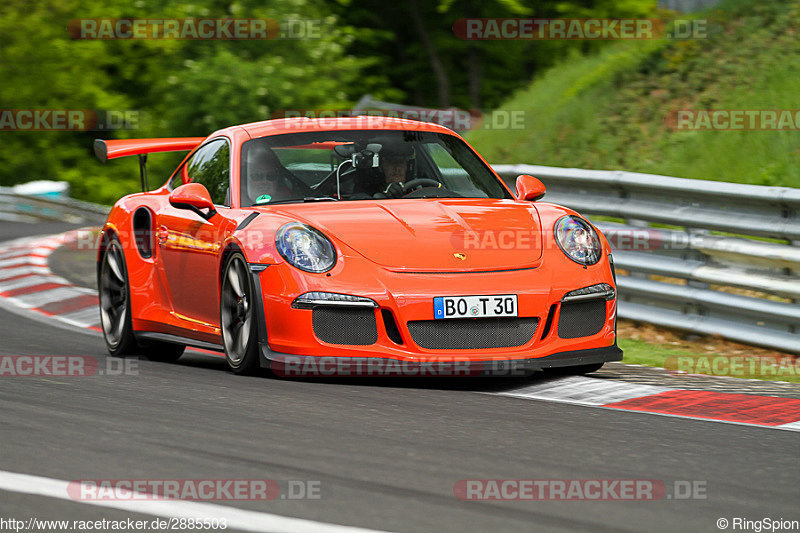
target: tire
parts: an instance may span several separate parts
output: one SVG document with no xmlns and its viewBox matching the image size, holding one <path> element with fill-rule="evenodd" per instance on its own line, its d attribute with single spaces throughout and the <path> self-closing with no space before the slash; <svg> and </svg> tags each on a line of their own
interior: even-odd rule
<svg viewBox="0 0 800 533">
<path fill-rule="evenodd" d="M 238 375 L 252 375 L 260 373 L 258 346 L 258 334 L 255 299 L 262 296 L 254 294 L 253 284 L 245 258 L 241 253 L 235 252 L 227 260 L 223 272 L 220 300 L 220 325 L 226 360 L 231 371 Z"/>
<path fill-rule="evenodd" d="M 137 342 L 132 326 L 131 318 L 130 291 L 126 265 L 122 246 L 118 238 L 114 235 L 107 242 L 98 274 L 98 284 L 101 321 L 104 337 L 109 354 L 116 357 L 143 356 L 151 361 L 174 362 L 182 355 L 185 349 L 183 345 L 154 341 Z"/>
<path fill-rule="evenodd" d="M 125 357 L 139 354 L 139 347 L 134 336 L 131 323 L 130 294 L 125 260 L 122 246 L 116 235 L 112 235 L 106 244 L 98 273 L 98 285 L 101 322 L 104 337 L 109 354 L 118 357 Z"/>
</svg>

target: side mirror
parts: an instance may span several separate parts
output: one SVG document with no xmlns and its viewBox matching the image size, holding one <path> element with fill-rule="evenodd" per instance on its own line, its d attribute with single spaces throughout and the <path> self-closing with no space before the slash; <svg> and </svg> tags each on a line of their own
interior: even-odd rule
<svg viewBox="0 0 800 533">
<path fill-rule="evenodd" d="M 203 218 L 208 220 L 216 214 L 212 200 L 208 191 L 205 186 L 199 183 L 188 183 L 178 187 L 171 192 L 169 196 L 169 201 L 172 206 L 178 209 L 187 209 L 193 211 Z M 205 208 L 209 211 L 206 213 L 202 212 Z"/>
<path fill-rule="evenodd" d="M 525 201 L 537 201 L 544 197 L 546 192 L 546 186 L 538 179 L 529 175 L 519 175 L 516 180 L 517 199 Z"/>
</svg>

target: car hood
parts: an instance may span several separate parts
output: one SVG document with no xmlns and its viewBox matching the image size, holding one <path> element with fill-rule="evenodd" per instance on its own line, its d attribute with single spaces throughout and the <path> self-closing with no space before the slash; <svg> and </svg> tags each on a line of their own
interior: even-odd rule
<svg viewBox="0 0 800 533">
<path fill-rule="evenodd" d="M 542 254 L 541 224 L 536 207 L 532 203 L 509 200 L 481 199 L 401 199 L 380 202 L 364 201 L 342 203 L 304 204 L 279 206 L 283 215 L 316 227 L 334 240 L 345 244 L 364 257 L 391 270 L 426 272 L 485 270 L 497 270 L 532 267 L 538 263 Z"/>
</svg>

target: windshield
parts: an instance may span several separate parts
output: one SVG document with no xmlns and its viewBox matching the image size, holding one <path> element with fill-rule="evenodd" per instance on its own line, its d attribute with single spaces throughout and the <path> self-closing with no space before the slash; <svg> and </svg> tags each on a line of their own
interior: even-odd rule
<svg viewBox="0 0 800 533">
<path fill-rule="evenodd" d="M 388 200 L 396 198 L 510 198 L 509 193 L 485 164 L 464 142 L 454 136 L 430 132 L 386 130 L 360 130 L 356 131 L 319 131 L 263 137 L 245 142 L 242 147 L 241 194 L 242 207 L 280 203 L 351 200 Z"/>
</svg>

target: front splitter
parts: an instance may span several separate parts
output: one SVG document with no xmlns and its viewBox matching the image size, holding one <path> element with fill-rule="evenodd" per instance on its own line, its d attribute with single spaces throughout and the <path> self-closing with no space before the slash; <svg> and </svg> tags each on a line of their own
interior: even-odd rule
<svg viewBox="0 0 800 533">
<path fill-rule="evenodd" d="M 276 375 L 286 377 L 506 377 L 530 375 L 535 372 L 552 368 L 583 367 L 622 360 L 623 351 L 615 345 L 591 349 L 561 352 L 537 358 L 497 360 L 484 360 L 464 358 L 456 355 L 422 357 L 414 360 L 403 360 L 386 357 L 359 357 L 311 356 L 280 353 L 272 350 L 263 341 L 260 345 L 260 366 L 270 370 Z"/>
</svg>

